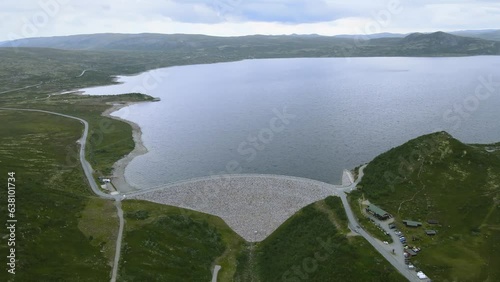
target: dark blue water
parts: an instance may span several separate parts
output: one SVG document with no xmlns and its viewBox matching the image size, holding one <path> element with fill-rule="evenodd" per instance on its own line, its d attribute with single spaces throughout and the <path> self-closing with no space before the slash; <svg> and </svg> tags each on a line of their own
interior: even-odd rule
<svg viewBox="0 0 500 282">
<path fill-rule="evenodd" d="M 126 170 L 126 177 L 131 184 L 143 188 L 195 177 L 234 172 L 280 174 L 310 178 L 331 183 L 339 183 L 342 169 L 354 167 L 369 161 L 379 154 L 412 138 L 439 130 L 445 130 L 463 142 L 492 143 L 500 140 L 500 57 L 467 57 L 463 58 L 341 58 L 252 60 L 239 62 L 167 68 L 120 79 L 125 84 L 88 89 L 89 94 L 114 94 L 140 91 L 161 98 L 161 102 L 136 105 L 120 110 L 116 115 L 138 123 L 143 131 L 143 140 L 150 152 L 133 160 Z"/>
</svg>

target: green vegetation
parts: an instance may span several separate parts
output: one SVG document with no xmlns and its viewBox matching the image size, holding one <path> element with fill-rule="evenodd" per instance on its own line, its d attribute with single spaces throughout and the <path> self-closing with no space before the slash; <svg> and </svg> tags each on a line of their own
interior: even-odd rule
<svg viewBox="0 0 500 282">
<path fill-rule="evenodd" d="M 452 34 L 462 36 L 478 38 L 489 40 L 491 40 L 500 41 L 500 30 L 473 30 L 469 31 L 464 31 L 452 32 Z"/>
<path fill-rule="evenodd" d="M 348 200 L 353 212 L 357 219 L 360 226 L 374 237 L 382 241 L 386 241 L 392 244 L 393 240 L 392 237 L 386 234 L 382 229 L 378 227 L 374 221 L 371 221 L 369 216 L 365 210 L 366 206 L 362 204 L 362 199 L 356 197 L 348 196 Z M 355 194 L 357 193 L 352 193 Z"/>
<path fill-rule="evenodd" d="M 39 281 L 54 281 L 65 280 L 69 277 L 79 281 L 100 281 L 109 279 L 118 225 L 115 206 L 111 202 L 93 197 L 83 175 L 78 158 L 78 147 L 76 142 L 81 136 L 83 127 L 78 121 L 43 113 L 8 111 L 0 111 L 0 118 L 4 121 L 0 125 L 0 171 L 5 177 L 10 170 L 16 172 L 18 210 L 17 215 L 19 221 L 17 253 L 19 259 L 15 281 L 30 281 L 34 276 Z M 235 261 L 243 240 L 227 227 L 223 221 L 215 217 L 149 203 L 125 202 L 125 211 L 129 207 L 138 210 L 127 214 L 126 232 L 124 254 L 145 251 L 129 247 L 145 243 L 142 237 L 163 238 L 165 228 L 171 232 L 166 241 L 159 241 L 158 246 L 169 242 L 187 248 L 180 251 L 192 248 L 186 256 L 175 253 L 176 264 L 186 267 L 172 272 L 172 277 L 181 273 L 192 273 L 192 281 L 199 281 L 200 277 L 210 276 L 210 268 L 215 263 L 222 265 L 221 278 L 232 277 L 236 268 Z M 131 127 L 126 123 L 100 116 L 111 101 L 130 102 L 152 100 L 147 96 L 132 94 L 113 97 L 90 97 L 74 95 L 55 96 L 37 104 L 37 108 L 79 116 L 89 121 L 91 133 L 88 142 L 88 155 L 94 166 L 102 172 L 110 171 L 111 165 L 133 148 Z M 128 267 L 126 261 L 135 262 L 124 255 L 124 279 L 138 276 L 134 267 Z M 26 101 L 21 107 L 31 108 L 36 104 Z M 2 272 L 0 281 L 7 281 L 6 272 Z M 5 204 L 0 210 L 1 214 L 7 215 Z M 1 245 L 0 252 L 7 253 L 6 245 Z M 205 248 L 204 257 L 196 252 Z M 0 196 L 6 197 L 7 190 L 3 189 Z M 158 269 L 153 274 L 163 273 L 165 269 Z M 137 262 L 136 267 L 144 266 Z"/>
<path fill-rule="evenodd" d="M 175 47 L 165 49 L 164 38 L 147 48 L 138 40 L 129 40 L 127 44 L 113 42 L 90 51 L 70 51 L 36 48 L 0 48 L 0 107 L 43 109 L 76 116 L 88 120 L 90 127 L 87 156 L 99 176 L 109 174 L 114 163 L 134 148 L 130 125 L 100 115 L 113 103 L 153 101 L 152 97 L 139 94 L 112 96 L 56 95 L 62 91 L 113 83 L 112 76 L 118 74 L 130 74 L 167 66 L 231 61 L 253 58 L 368 56 L 500 54 L 498 43 L 451 37 L 441 33 L 401 39 L 375 40 L 354 44 L 352 40 L 326 37 L 311 37 L 253 36 L 227 39 L 199 36 L 166 37 Z M 338 198 L 330 198 L 302 209 L 261 244 L 247 244 L 218 218 L 185 210 L 137 201 L 125 201 L 126 223 L 124 247 L 120 273 L 122 280 L 209 280 L 211 267 L 215 264 L 221 264 L 220 280 L 257 281 L 278 281 L 287 275 L 291 278 L 307 275 L 310 280 L 401 281 L 401 277 L 360 237 L 347 237 L 346 218 Z M 117 228 L 116 214 L 111 202 L 95 198 L 90 191 L 80 167 L 76 141 L 80 138 L 83 126 L 77 121 L 42 113 L 0 111 L 0 174 L 6 178 L 7 172 L 16 171 L 17 231 L 16 255 L 19 259 L 14 281 L 59 281 L 70 279 L 77 281 L 100 281 L 109 279 Z M 492 266 L 499 265 L 500 220 L 498 194 L 500 151 L 488 152 L 481 145 L 467 146 L 442 133 L 414 140 L 375 159 L 367 168 L 362 190 L 354 196 L 364 196 L 396 215 L 397 220 L 410 218 L 416 220 L 439 219 L 438 235 L 430 239 L 422 234 L 424 227 L 404 232 L 422 238 L 419 243 L 423 249 L 416 263 L 436 280 L 499 280 L 500 270 Z M 441 42 L 454 45 L 454 49 L 435 47 Z M 0 214 L 6 215 L 6 205 L 0 205 Z M 0 190 L 0 198 L 6 198 L 7 189 Z M 10 280 L 2 271 L 0 282 Z M 8 249 L 2 244 L 0 252 L 6 254 Z M 328 242 L 326 249 L 320 242 Z"/>
<path fill-rule="evenodd" d="M 250 281 L 245 270 L 252 269 L 258 276 L 257 281 L 299 281 L 303 280 L 312 281 L 402 281 L 400 274 L 376 252 L 366 250 L 372 250 L 370 245 L 361 237 L 349 237 L 349 239 L 338 230 L 335 223 L 331 221 L 329 213 L 333 213 L 335 218 L 339 219 L 343 226 L 347 225 L 342 212 L 341 203 L 338 198 L 331 198 L 305 207 L 282 225 L 269 237 L 262 242 L 250 247 L 248 251 L 241 256 L 239 262 L 252 265 L 239 266 L 236 278 L 237 281 Z M 317 206 L 324 206 L 333 207 L 327 212 Z"/>
<path fill-rule="evenodd" d="M 0 172 L 5 180 L 9 171 L 16 172 L 17 233 L 16 252 L 17 259 L 16 276 L 10 276 L 11 281 L 32 281 L 35 276 L 38 281 L 58 281 L 67 280 L 69 276 L 78 281 L 100 281 L 109 279 L 115 248 L 115 241 L 118 224 L 116 217 L 116 210 L 111 202 L 95 198 L 89 188 L 80 166 L 77 140 L 81 137 L 83 126 L 75 120 L 43 113 L 0 110 Z M 0 107 L 30 108 L 46 110 L 69 114 L 83 118 L 89 122 L 90 132 L 87 144 L 87 156 L 99 175 L 109 173 L 114 162 L 129 152 L 134 146 L 131 127 L 126 123 L 101 116 L 102 112 L 111 106 L 107 103 L 151 101 L 152 97 L 136 94 L 123 95 L 110 97 L 92 97 L 76 95 L 49 95 L 43 92 L 52 88 L 34 88 L 0 95 Z M 25 62 L 16 66 L 20 73 L 26 71 L 27 83 L 35 83 L 28 69 L 34 65 L 48 74 L 64 72 L 65 65 L 52 66 L 50 61 L 30 61 L 28 57 Z M 10 88 L 14 87 L 19 74 L 7 67 L 0 70 L 3 87 Z M 5 218 L 7 213 L 7 205 L 1 205 L 0 212 Z M 0 281 L 8 281 L 5 270 L 0 276 Z M 0 252 L 7 254 L 7 245 L 0 245 Z M 5 199 L 7 190 L 3 189 L 0 193 L 1 198 Z"/>
<path fill-rule="evenodd" d="M 2 61 L 0 72 L 0 86 L 1 102 L 16 103 L 25 98 L 26 93 L 39 100 L 46 99 L 49 94 L 85 87 L 114 83 L 112 77 L 118 74 L 132 74 L 162 67 L 235 61 L 246 59 L 262 58 L 333 57 L 407 56 L 455 56 L 478 55 L 500 55 L 500 42 L 457 36 L 441 32 L 430 34 L 412 34 L 403 38 L 379 38 L 368 40 L 359 40 L 346 38 L 315 36 L 251 36 L 222 38 L 197 35 L 164 35 L 152 34 L 130 35 L 85 35 L 68 37 L 37 39 L 27 39 L 24 43 L 14 44 L 7 43 L 5 47 L 20 46 L 16 48 L 0 48 L 0 57 Z M 82 45 L 82 37 L 85 37 L 86 45 Z M 85 74 L 80 76 L 85 69 Z"/>
<path fill-rule="evenodd" d="M 463 144 L 446 133 L 441 132 L 414 139 L 375 158 L 366 168 L 361 189 L 352 194 L 353 200 L 363 197 L 378 204 L 393 215 L 408 239 L 416 238 L 408 243 L 417 245 L 423 249 L 414 262 L 434 280 L 443 281 L 500 281 L 500 270 L 494 265 L 500 265 L 500 197 L 500 157 L 496 154 L 487 152 L 482 146 L 477 145 L 471 146 Z M 409 219 L 423 222 L 424 226 L 416 228 L 403 228 L 401 220 Z M 439 231 L 436 236 L 428 237 L 424 232 L 425 228 Z M 430 219 L 438 220 L 440 225 L 431 225 L 426 223 Z"/>
<path fill-rule="evenodd" d="M 375 56 L 448 56 L 500 54 L 500 44 L 496 41 L 484 40 L 489 39 L 497 39 L 498 32 L 470 35 L 481 37 L 485 39 L 457 36 L 441 32 L 426 34 L 416 33 L 401 37 L 375 38 L 368 40 L 369 36 L 336 37 L 295 35 L 291 36 L 264 36 L 260 35 L 236 37 L 218 37 L 199 35 L 176 34 L 172 35 L 158 34 L 101 34 L 48 38 L 24 39 L 14 42 L 3 44 L 6 46 L 51 48 L 77 50 L 100 50 L 109 51 L 153 53 L 161 60 L 165 56 L 177 55 L 183 61 L 205 59 L 208 54 L 220 61 L 254 58 L 313 57 L 339 57 L 354 56 L 358 57 Z"/>
<path fill-rule="evenodd" d="M 69 151 L 76 150 L 77 145 L 75 141 L 80 138 L 82 127 L 77 121 L 45 114 L 33 113 L 0 111 L 0 161 L 0 175 L 5 181 L 8 172 L 16 172 L 16 217 L 18 221 L 16 232 L 16 256 L 19 260 L 16 269 L 15 281 L 33 281 L 34 277 L 39 281 L 61 281 L 70 278 L 80 281 L 93 281 L 106 279 L 109 274 L 108 258 L 100 250 L 108 244 L 96 246 L 79 230 L 79 221 L 87 215 L 82 214 L 89 200 L 90 194 L 80 167 L 68 166 L 66 158 Z M 7 205 L 0 205 L 0 213 L 6 219 Z M 0 253 L 7 255 L 7 244 L 0 244 Z M 7 272 L 2 270 L 0 281 L 8 281 Z M 1 199 L 6 199 L 8 189 L 2 189 L 0 193 Z"/>
<path fill-rule="evenodd" d="M 223 267 L 219 273 L 220 281 L 230 281 L 236 269 L 236 258 L 242 250 L 245 241 L 231 230 L 220 218 L 192 211 L 147 202 L 133 201 L 125 201 L 123 207 L 127 223 L 120 272 L 120 280 L 125 281 L 209 281 L 211 277 L 211 271 L 216 263 Z"/>
<path fill-rule="evenodd" d="M 98 175 L 105 175 L 110 173 L 113 164 L 122 157 L 129 153 L 135 146 L 131 134 L 131 126 L 127 123 L 115 120 L 101 115 L 105 110 L 109 108 L 111 103 L 120 103 L 153 101 L 152 97 L 147 96 L 140 94 L 130 94 L 115 96 L 85 96 L 70 94 L 53 96 L 43 100 L 38 100 L 26 99 L 18 100 L 15 104 L 5 103 L 0 107 L 28 108 L 51 111 L 67 114 L 85 119 L 89 122 L 89 133 L 87 145 L 87 159 L 92 165 Z M 71 149 L 67 145 L 65 157 L 67 164 L 73 167 L 80 165 L 78 157 L 78 149 L 74 145 Z M 78 122 L 75 122 L 80 134 L 82 129 Z M 31 123 L 28 117 L 24 122 Z"/>
<path fill-rule="evenodd" d="M 341 199 L 338 197 L 329 196 L 331 197 L 326 198 L 324 201 L 326 204 L 333 212 L 336 216 L 341 222 L 344 227 L 347 226 L 348 219 L 343 206 L 342 203 Z"/>
<path fill-rule="evenodd" d="M 483 144 L 475 144 L 470 146 L 472 146 L 481 150 L 484 150 L 493 155 L 500 157 L 500 142 L 498 143 L 485 145 Z"/>
<path fill-rule="evenodd" d="M 87 204 L 80 214 L 80 219 L 78 223 L 78 228 L 90 242 L 92 246 L 98 247 L 108 261 L 108 265 L 111 266 L 114 259 L 116 242 L 119 225 L 115 206 L 111 201 L 95 198 L 88 198 Z"/>
</svg>

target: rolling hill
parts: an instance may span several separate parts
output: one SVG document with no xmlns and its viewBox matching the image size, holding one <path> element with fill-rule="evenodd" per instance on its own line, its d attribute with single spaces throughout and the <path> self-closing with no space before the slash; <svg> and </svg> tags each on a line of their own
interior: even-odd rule
<svg viewBox="0 0 500 282">
<path fill-rule="evenodd" d="M 461 31 L 451 32 L 451 34 L 462 36 L 478 38 L 487 40 L 491 40 L 500 41 L 500 30 L 464 30 L 466 31 Z"/>
<path fill-rule="evenodd" d="M 440 32 L 437 32 L 429 34 L 414 33 L 407 36 L 401 40 L 401 45 L 404 46 L 405 50 L 425 53 L 432 52 L 446 53 L 448 52 L 453 54 L 463 52 L 463 53 L 492 54 L 498 54 L 500 44 L 493 41 L 488 41 L 480 39 L 453 35 L 448 33 Z"/>
<path fill-rule="evenodd" d="M 73 50 L 116 51 L 130 51 L 176 53 L 189 55 L 199 53 L 220 55 L 224 57 L 235 57 L 239 59 L 252 58 L 314 57 L 355 57 L 378 56 L 454 56 L 477 55 L 500 55 L 500 42 L 492 41 L 476 38 L 463 37 L 441 32 L 426 34 L 415 33 L 402 37 L 396 34 L 383 34 L 364 36 L 338 36 L 332 37 L 313 35 L 268 36 L 260 35 L 233 37 L 219 37 L 200 35 L 174 34 L 98 34 L 55 37 L 22 39 L 6 42 L 0 45 L 4 47 L 26 47 L 49 48 Z"/>
<path fill-rule="evenodd" d="M 437 281 L 500 281 L 500 269 L 491 266 L 500 264 L 500 156 L 496 153 L 487 151 L 488 146 L 466 145 L 444 132 L 439 132 L 414 139 L 375 158 L 366 168 L 360 191 L 356 191 L 352 197 L 364 199 L 376 204 L 393 215 L 399 229 L 403 231 L 410 245 L 417 245 L 422 248 L 414 263 Z M 403 226 L 402 221 L 408 219 L 423 222 L 423 226 L 419 228 L 410 228 Z M 430 237 L 425 234 L 424 229 L 438 230 L 437 236 Z M 437 225 L 427 224 L 428 219 L 438 221 Z"/>
</svg>

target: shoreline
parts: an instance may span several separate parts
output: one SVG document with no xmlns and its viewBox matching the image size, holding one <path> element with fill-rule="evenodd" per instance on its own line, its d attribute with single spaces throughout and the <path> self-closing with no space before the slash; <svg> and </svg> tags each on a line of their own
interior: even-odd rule
<svg viewBox="0 0 500 282">
<path fill-rule="evenodd" d="M 149 101 L 143 102 L 137 102 L 115 103 L 110 103 L 111 107 L 104 111 L 101 115 L 112 119 L 121 121 L 131 125 L 132 129 L 132 137 L 135 145 L 133 150 L 128 154 L 113 164 L 112 171 L 111 180 L 113 185 L 118 192 L 122 193 L 126 193 L 131 192 L 140 191 L 140 189 L 128 183 L 125 177 L 125 170 L 128 165 L 135 157 L 146 154 L 148 151 L 144 145 L 142 141 L 142 131 L 139 125 L 131 121 L 120 118 L 121 117 L 112 116 L 111 113 L 115 112 L 121 109 L 135 104 L 144 103 Z"/>
<path fill-rule="evenodd" d="M 132 194 L 135 192 L 149 192 L 157 190 L 155 189 L 141 189 L 136 186 L 130 184 L 125 177 L 125 170 L 129 163 L 135 158 L 149 152 L 147 148 L 144 145 L 142 139 L 142 130 L 140 126 L 134 122 L 111 115 L 112 113 L 124 108 L 135 104 L 151 102 L 152 101 L 142 101 L 140 102 L 126 102 L 106 103 L 111 106 L 100 115 L 102 116 L 127 123 L 132 127 L 132 135 L 134 143 L 134 148 L 131 152 L 120 159 L 113 164 L 110 178 L 113 186 L 119 194 Z M 309 180 L 334 186 L 348 186 L 355 182 L 353 178 L 358 178 L 351 172 L 344 169 L 338 184 L 334 184 L 312 179 L 307 179 Z M 161 186 L 175 186 L 187 183 L 196 182 L 203 179 L 215 177 L 213 175 L 211 176 L 205 176 L 167 183 Z M 271 177 L 275 175 L 262 174 L 261 176 Z M 251 176 L 255 174 L 242 174 L 246 176 Z M 224 175 L 219 175 L 215 178 L 220 177 L 224 178 Z M 294 176 L 289 176 L 290 178 L 294 178 Z M 297 177 L 298 180 L 301 177 Z M 158 189 L 163 190 L 164 188 Z"/>
</svg>

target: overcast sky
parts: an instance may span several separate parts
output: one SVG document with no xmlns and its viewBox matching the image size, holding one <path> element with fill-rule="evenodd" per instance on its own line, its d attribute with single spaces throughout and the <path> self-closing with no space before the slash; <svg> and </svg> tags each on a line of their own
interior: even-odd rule
<svg viewBox="0 0 500 282">
<path fill-rule="evenodd" d="M 317 34 L 326 35 L 349 34 L 367 34 L 383 32 L 394 32 L 405 33 L 417 31 L 427 32 L 440 30 L 445 31 L 469 29 L 487 29 L 500 27 L 500 1 L 494 0 L 473 1 L 463 0 L 421 0 L 417 1 L 401 0 L 212 0 L 91 0 L 81 1 L 59 0 L 9 0 L 0 2 L 0 41 L 18 38 L 111 32 L 122 33 L 140 33 L 144 32 L 165 33 L 190 33 L 227 36 L 255 34 Z"/>
</svg>

